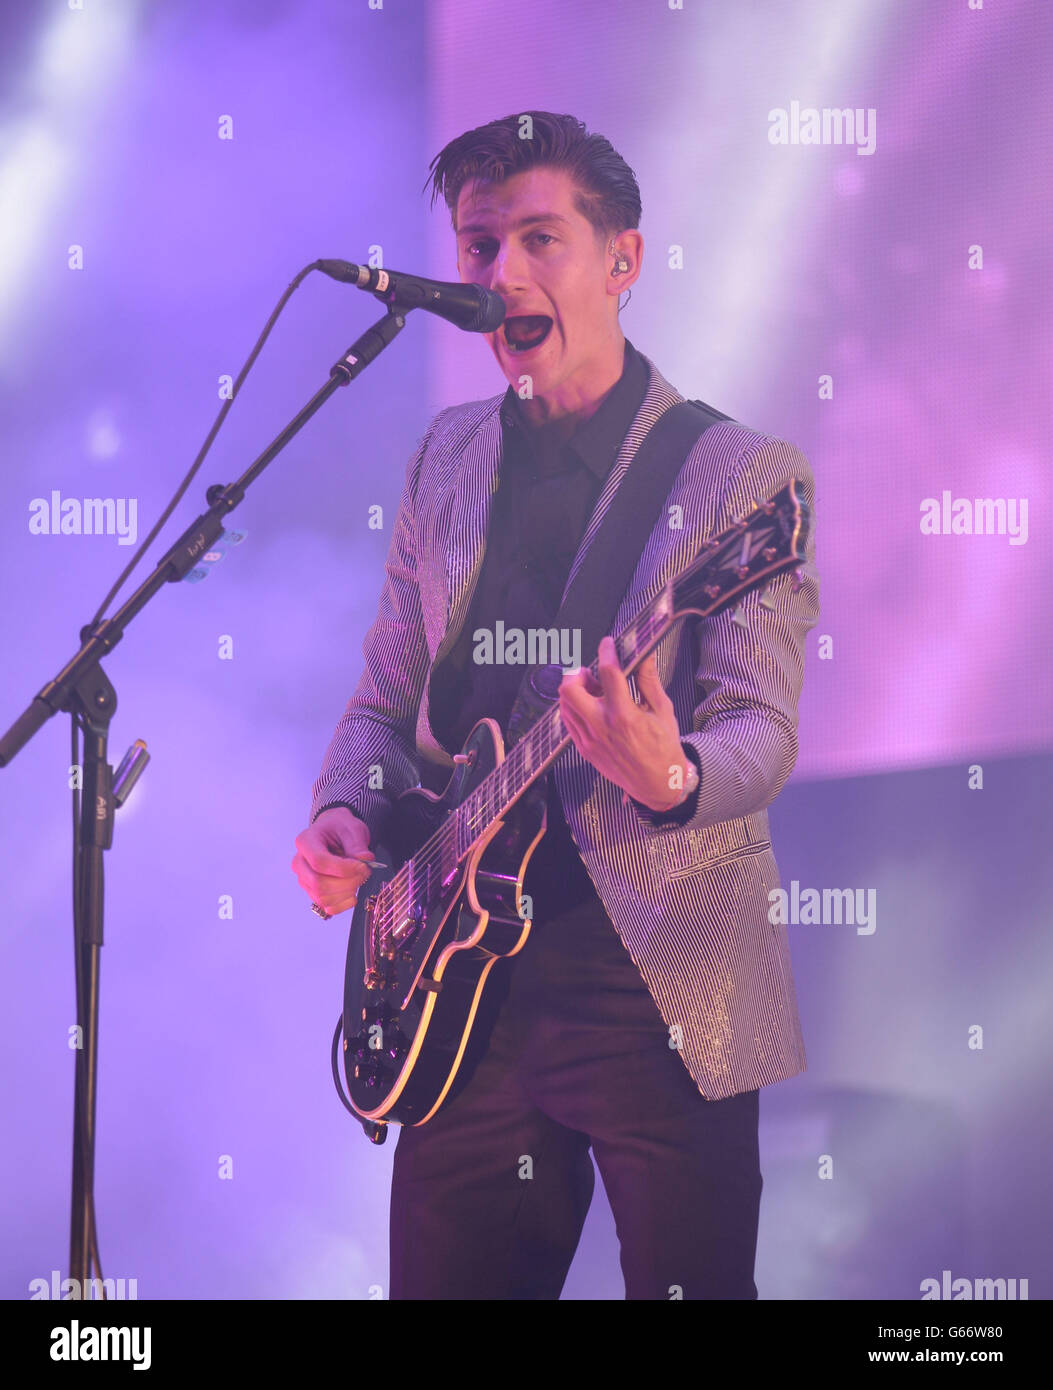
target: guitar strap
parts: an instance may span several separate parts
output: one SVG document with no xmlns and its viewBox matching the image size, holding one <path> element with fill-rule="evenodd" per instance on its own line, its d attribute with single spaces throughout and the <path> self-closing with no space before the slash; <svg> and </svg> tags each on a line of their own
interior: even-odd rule
<svg viewBox="0 0 1053 1390">
<path fill-rule="evenodd" d="M 550 627 L 580 630 L 584 666 L 596 655 L 601 637 L 607 635 L 634 570 L 679 471 L 701 435 L 713 425 L 731 418 L 696 400 L 684 400 L 665 412 L 648 431 L 629 465 Z M 525 673 L 509 717 L 506 747 L 512 747 L 556 699 L 565 670 L 559 663 L 533 667 Z"/>
</svg>

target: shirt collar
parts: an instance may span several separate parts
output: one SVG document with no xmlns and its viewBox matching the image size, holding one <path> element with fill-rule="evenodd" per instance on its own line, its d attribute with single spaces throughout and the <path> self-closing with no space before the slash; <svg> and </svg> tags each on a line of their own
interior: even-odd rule
<svg viewBox="0 0 1053 1390">
<path fill-rule="evenodd" d="M 608 475 L 630 426 L 641 406 L 647 391 L 650 375 L 648 364 L 626 337 L 622 374 L 593 415 L 581 424 L 563 446 L 564 450 L 570 450 L 602 481 Z M 516 430 L 519 438 L 530 439 L 530 427 L 524 420 L 514 388 L 509 384 L 500 408 L 502 428 Z"/>
</svg>

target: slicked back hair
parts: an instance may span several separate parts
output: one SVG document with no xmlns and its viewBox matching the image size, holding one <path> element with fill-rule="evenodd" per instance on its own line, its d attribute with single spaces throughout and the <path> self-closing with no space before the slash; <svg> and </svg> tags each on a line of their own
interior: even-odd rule
<svg viewBox="0 0 1053 1390">
<path fill-rule="evenodd" d="M 448 143 L 431 162 L 424 189 L 431 185 L 431 207 L 441 195 L 450 211 L 452 226 L 456 232 L 456 205 L 463 185 L 472 179 L 496 182 L 536 166 L 565 170 L 576 185 L 574 203 L 601 240 L 624 229 L 638 227 L 641 215 L 641 197 L 635 173 L 604 136 L 587 132 L 583 122 L 573 116 L 540 111 L 510 115 L 464 133 Z"/>
</svg>

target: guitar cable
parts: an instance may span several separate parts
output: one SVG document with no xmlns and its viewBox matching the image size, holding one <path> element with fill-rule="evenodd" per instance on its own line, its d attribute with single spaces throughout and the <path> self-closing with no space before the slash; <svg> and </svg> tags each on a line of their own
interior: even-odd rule
<svg viewBox="0 0 1053 1390">
<path fill-rule="evenodd" d="M 340 1039 L 343 1028 L 343 1012 L 338 1018 L 332 1041 L 331 1054 L 331 1063 L 334 1082 L 341 1102 L 355 1120 L 361 1124 L 367 1137 L 375 1145 L 383 1144 L 386 1138 L 388 1121 L 372 1121 L 365 1118 L 356 1111 L 346 1095 L 340 1079 L 339 1057 L 340 1049 Z"/>
<path fill-rule="evenodd" d="M 340 1078 L 339 1057 L 340 1049 L 339 1045 L 343 1027 L 343 1012 L 338 1018 L 332 1042 L 331 1055 L 332 1074 L 339 1098 L 344 1106 L 357 1120 L 361 1118 L 354 1109 L 346 1094 Z"/>
</svg>

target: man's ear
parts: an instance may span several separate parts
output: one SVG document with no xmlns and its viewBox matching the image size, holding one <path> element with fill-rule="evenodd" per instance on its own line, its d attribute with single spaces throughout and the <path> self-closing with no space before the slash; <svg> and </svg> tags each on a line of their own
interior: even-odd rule
<svg viewBox="0 0 1053 1390">
<path fill-rule="evenodd" d="M 624 229 L 616 238 L 621 253 L 629 262 L 629 270 L 618 275 L 615 282 L 618 294 L 635 283 L 641 271 L 644 245 L 642 234 L 637 229 Z"/>
</svg>

